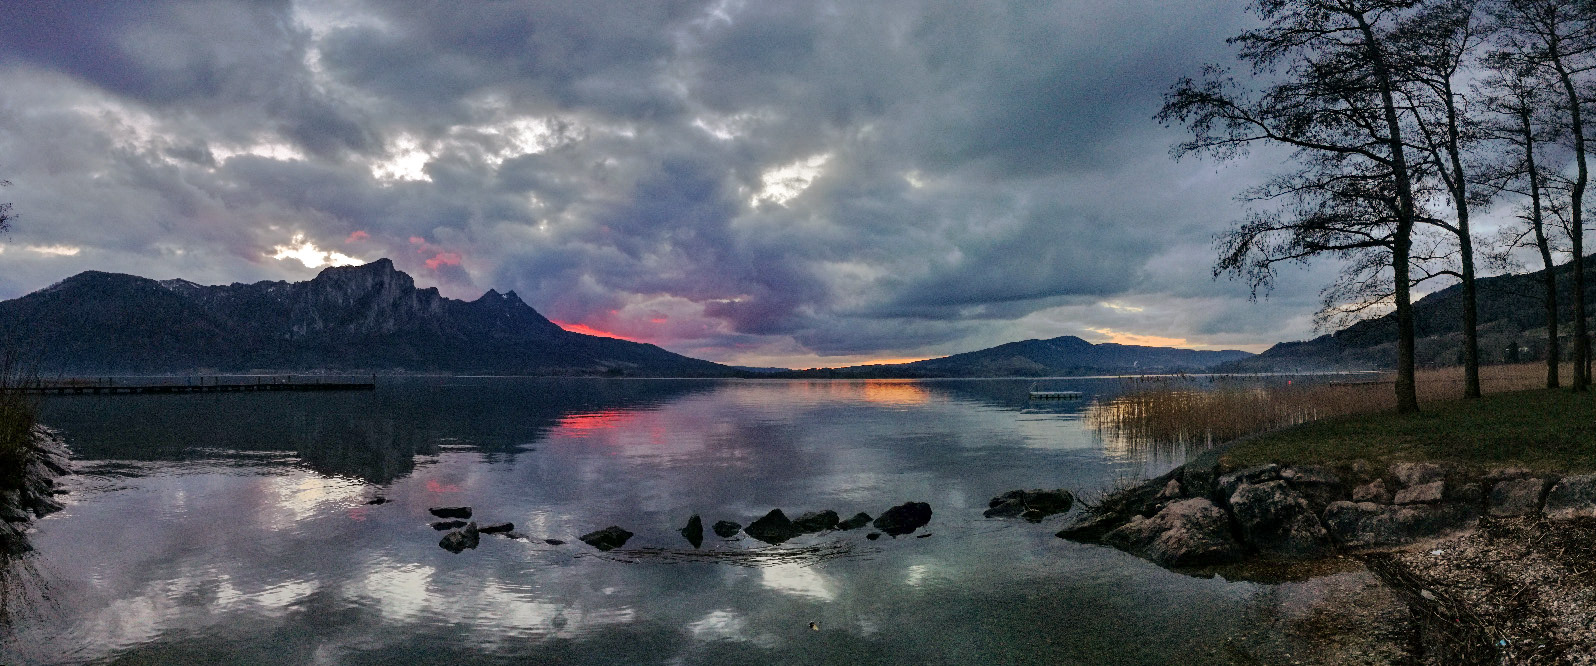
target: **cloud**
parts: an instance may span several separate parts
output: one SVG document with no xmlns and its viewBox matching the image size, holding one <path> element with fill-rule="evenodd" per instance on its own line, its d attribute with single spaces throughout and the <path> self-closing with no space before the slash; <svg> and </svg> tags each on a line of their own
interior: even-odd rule
<svg viewBox="0 0 1596 666">
<path fill-rule="evenodd" d="M 499 2 L 457 7 L 343 0 L 155 0 L 137 5 L 0 4 L 0 171 L 23 218 L 10 236 L 14 247 L 80 247 L 78 255 L 0 254 L 0 296 L 13 297 L 89 268 L 216 282 L 306 278 L 320 267 L 382 256 L 453 297 L 474 298 L 486 287 L 514 291 L 552 318 L 728 362 L 930 357 L 1017 339 L 1105 330 L 1208 344 L 1252 345 L 1303 335 L 1321 272 L 1286 280 L 1270 300 L 1253 305 L 1238 285 L 1210 279 L 1211 235 L 1241 214 L 1231 195 L 1252 182 L 1272 156 L 1228 170 L 1169 161 L 1166 149 L 1179 136 L 1149 120 L 1171 80 L 1229 52 L 1222 39 L 1245 24 L 1242 9 L 1211 3 L 1040 3 L 988 0 L 957 6 L 890 0 L 832 5 L 686 0 L 653 3 Z"/>
</svg>

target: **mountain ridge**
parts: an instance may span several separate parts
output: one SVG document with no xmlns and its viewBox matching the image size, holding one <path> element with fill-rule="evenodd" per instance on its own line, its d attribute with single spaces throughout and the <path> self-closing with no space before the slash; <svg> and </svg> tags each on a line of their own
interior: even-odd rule
<svg viewBox="0 0 1596 666">
<path fill-rule="evenodd" d="M 1238 350 L 1197 350 L 1102 343 L 1094 344 L 1075 336 L 1061 336 L 1050 339 L 1033 339 L 1005 343 L 989 348 L 907 363 L 854 366 L 840 368 L 797 370 L 780 376 L 814 378 L 947 378 L 970 377 L 1030 377 L 1108 374 L 1181 372 L 1205 371 L 1219 364 L 1251 357 L 1251 353 Z"/>
</svg>

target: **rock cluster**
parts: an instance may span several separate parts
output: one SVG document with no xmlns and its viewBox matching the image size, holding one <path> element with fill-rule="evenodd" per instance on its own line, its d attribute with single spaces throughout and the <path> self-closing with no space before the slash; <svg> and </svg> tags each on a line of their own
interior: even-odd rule
<svg viewBox="0 0 1596 666">
<path fill-rule="evenodd" d="M 1361 461 L 1335 468 L 1307 465 L 1288 467 L 1272 464 L 1225 472 L 1212 459 L 1189 464 L 1148 482 L 1113 493 L 1075 520 L 1057 536 L 1072 540 L 1107 544 L 1172 568 L 1224 564 L 1255 554 L 1277 558 L 1315 558 L 1341 551 L 1368 550 L 1402 545 L 1474 526 L 1481 515 L 1503 517 L 1542 514 L 1552 518 L 1596 516 L 1596 475 L 1571 476 L 1559 479 L 1521 469 L 1502 469 L 1473 478 L 1460 470 L 1432 463 L 1399 463 L 1382 472 Z"/>
</svg>

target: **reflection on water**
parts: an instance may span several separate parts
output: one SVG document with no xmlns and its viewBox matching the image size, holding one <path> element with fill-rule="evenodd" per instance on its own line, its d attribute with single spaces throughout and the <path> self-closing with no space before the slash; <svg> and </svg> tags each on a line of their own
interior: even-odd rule
<svg viewBox="0 0 1596 666">
<path fill-rule="evenodd" d="M 37 523 L 32 581 L 50 590 L 51 612 L 11 622 L 0 646 L 2 662 L 189 662 L 402 663 L 500 659 L 589 663 L 911 662 L 1222 663 L 1216 643 L 1259 586 L 1180 577 L 1119 552 L 1055 539 L 1057 517 L 1040 525 L 980 518 L 988 498 L 1016 487 L 1064 487 L 1088 492 L 1165 466 L 1139 451 L 1109 449 L 1080 419 L 1084 404 L 1031 404 L 1027 381 L 835 382 L 469 379 L 387 381 L 374 393 L 81 397 L 53 399 L 44 406 L 46 420 L 64 431 L 88 473 L 70 480 L 69 508 Z M 776 506 L 795 516 L 812 509 L 875 515 L 905 501 L 929 501 L 935 512 L 924 538 L 866 540 L 867 529 L 801 537 L 776 550 L 742 537 L 690 547 L 677 531 L 691 514 L 746 524 Z M 513 521 L 527 541 L 484 535 L 479 548 L 456 555 L 438 548 L 429 506 L 472 505 L 480 522 Z M 574 538 L 613 523 L 636 533 L 625 549 L 600 554 Z M 1070 389 L 1112 396 L 1117 381 L 1071 379 Z"/>
</svg>

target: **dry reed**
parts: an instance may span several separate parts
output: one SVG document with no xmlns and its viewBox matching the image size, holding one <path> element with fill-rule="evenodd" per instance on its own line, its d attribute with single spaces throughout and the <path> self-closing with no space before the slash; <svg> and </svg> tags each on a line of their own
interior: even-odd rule
<svg viewBox="0 0 1596 666">
<path fill-rule="evenodd" d="M 1331 417 L 1387 411 L 1395 408 L 1393 379 L 1388 375 L 1375 375 L 1357 379 L 1335 380 L 1308 378 L 1215 377 L 1182 376 L 1133 379 L 1135 386 L 1120 396 L 1093 404 L 1086 417 L 1099 434 L 1114 444 L 1130 448 L 1166 445 L 1205 447 L 1244 436 Z M 1486 394 L 1544 387 L 1546 366 L 1542 362 L 1481 367 L 1481 386 Z M 1461 367 L 1422 369 L 1415 378 L 1421 403 L 1458 398 L 1462 396 L 1463 374 Z M 1564 365 L 1563 376 L 1569 376 L 1572 367 Z"/>
</svg>

